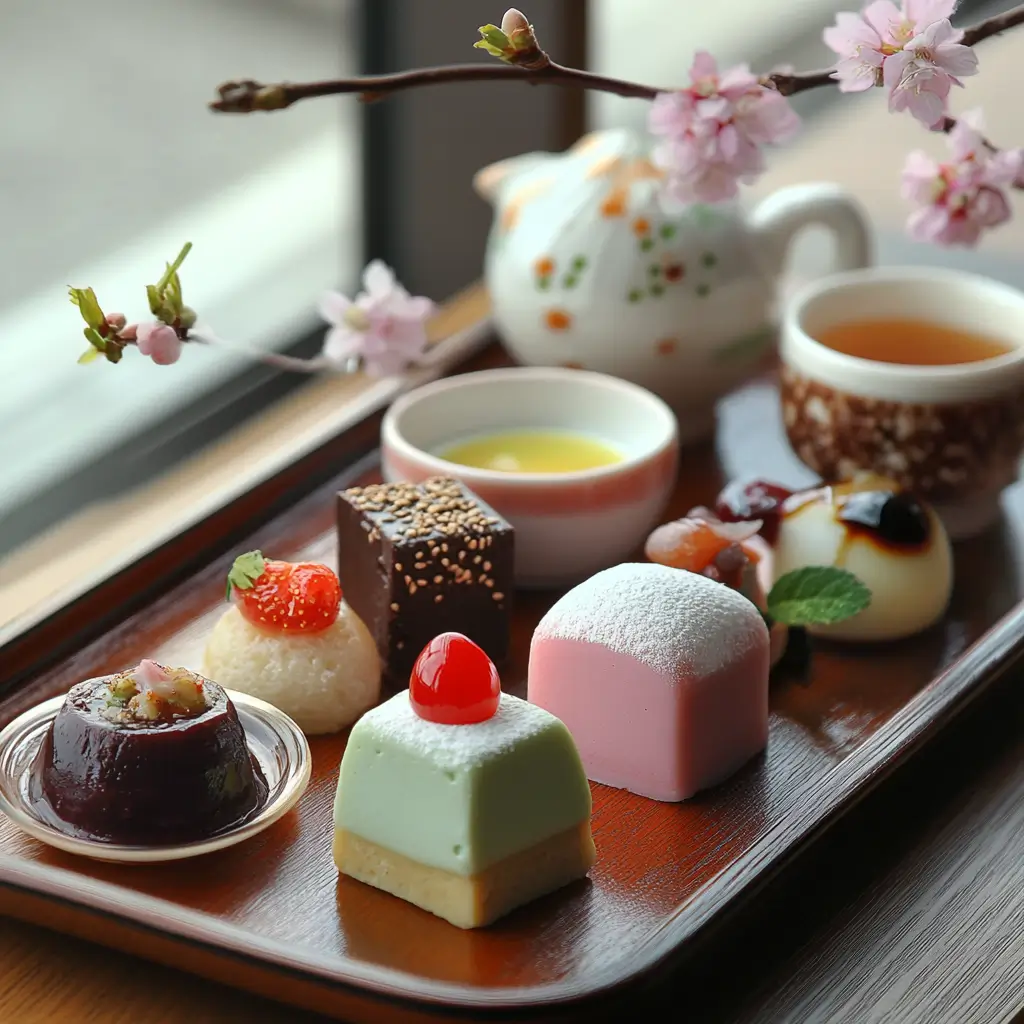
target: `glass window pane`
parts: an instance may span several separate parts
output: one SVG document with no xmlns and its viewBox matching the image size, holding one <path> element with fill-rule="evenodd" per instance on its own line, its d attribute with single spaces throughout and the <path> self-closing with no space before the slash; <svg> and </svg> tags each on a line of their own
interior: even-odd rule
<svg viewBox="0 0 1024 1024">
<path fill-rule="evenodd" d="M 5 381 L 0 419 L 5 478 L 0 494 L 0 552 L 22 538 L 5 532 L 3 517 L 123 441 L 173 417 L 202 394 L 238 374 L 247 361 L 224 351 L 192 351 L 171 372 L 135 355 L 114 368 L 102 362 L 81 368 L 74 361 L 85 346 L 80 322 L 66 295 L 67 284 L 94 286 L 104 307 L 139 319 L 146 313 L 144 285 L 154 282 L 187 239 L 195 246 L 181 273 L 186 300 L 223 338 L 283 348 L 316 324 L 315 301 L 324 289 L 353 283 L 361 260 L 358 105 L 314 101 L 275 115 L 219 116 L 206 109 L 221 81 L 242 76 L 271 81 L 325 78 L 354 73 L 359 62 L 356 0 L 180 0 L 172 4 L 139 3 L 134 0 L 50 1 L 5 7 L 0 52 L 9 80 L 18 82 L 19 102 L 4 101 L 0 162 L 0 220 L 6 227 L 0 290 L 0 376 Z"/>
</svg>

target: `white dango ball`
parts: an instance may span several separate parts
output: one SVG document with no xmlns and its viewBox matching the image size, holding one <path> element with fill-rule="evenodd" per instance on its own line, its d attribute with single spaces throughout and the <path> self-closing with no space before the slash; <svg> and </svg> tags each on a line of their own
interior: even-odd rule
<svg viewBox="0 0 1024 1024">
<path fill-rule="evenodd" d="M 953 564 L 950 542 L 942 522 L 931 507 L 891 483 L 871 478 L 849 484 L 825 487 L 795 495 L 785 504 L 774 552 L 773 577 L 777 579 L 791 571 L 810 566 L 838 566 L 851 572 L 872 592 L 869 606 L 850 619 L 828 626 L 807 627 L 812 634 L 838 640 L 871 642 L 901 639 L 923 631 L 941 619 L 949 603 L 953 582 Z"/>
</svg>

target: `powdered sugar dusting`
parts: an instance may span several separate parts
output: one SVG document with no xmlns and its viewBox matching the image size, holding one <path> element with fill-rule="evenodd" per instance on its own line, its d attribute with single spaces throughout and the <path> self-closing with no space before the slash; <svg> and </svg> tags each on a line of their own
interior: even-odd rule
<svg viewBox="0 0 1024 1024">
<path fill-rule="evenodd" d="M 691 675 L 704 676 L 721 670 L 759 643 L 768 646 L 768 631 L 761 616 L 752 603 L 735 590 L 701 575 L 657 564 L 625 563 L 597 574 L 564 595 L 541 620 L 532 640 L 560 639 L 599 644 L 616 653 L 630 656 L 672 680 Z"/>
<path fill-rule="evenodd" d="M 514 696 L 502 692 L 496 713 L 486 721 L 464 725 L 451 725 L 432 722 L 417 715 L 411 704 L 407 689 L 366 713 L 354 728 L 353 735 L 369 733 L 402 745 L 406 750 L 423 757 L 444 769 L 459 770 L 478 766 L 489 758 L 506 752 L 523 741 L 552 727 L 558 720 L 547 711 Z"/>
</svg>

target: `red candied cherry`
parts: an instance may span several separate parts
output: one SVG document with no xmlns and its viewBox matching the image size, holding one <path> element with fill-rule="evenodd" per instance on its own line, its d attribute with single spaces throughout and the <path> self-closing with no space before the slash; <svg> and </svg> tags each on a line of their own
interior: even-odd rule
<svg viewBox="0 0 1024 1024">
<path fill-rule="evenodd" d="M 253 551 L 237 557 L 228 576 L 228 597 L 234 596 L 241 614 L 252 624 L 272 632 L 293 632 L 312 633 L 321 631 L 332 625 L 338 617 L 342 593 L 337 575 L 327 566 L 315 563 L 293 563 L 265 559 L 260 551 Z"/>
<path fill-rule="evenodd" d="M 783 504 L 792 495 L 791 491 L 779 485 L 761 480 L 748 481 L 734 481 L 723 489 L 716 500 L 715 513 L 724 522 L 736 522 L 759 519 L 763 522 L 761 532 L 768 544 L 773 544 L 777 536 Z"/>
<path fill-rule="evenodd" d="M 448 632 L 439 635 L 429 642 L 417 658 L 410 677 L 409 696 L 413 709 L 421 718 L 438 723 L 456 725 L 479 723 L 491 718 L 497 710 L 501 693 L 499 676 L 493 663 L 479 646 L 461 633 Z"/>
</svg>

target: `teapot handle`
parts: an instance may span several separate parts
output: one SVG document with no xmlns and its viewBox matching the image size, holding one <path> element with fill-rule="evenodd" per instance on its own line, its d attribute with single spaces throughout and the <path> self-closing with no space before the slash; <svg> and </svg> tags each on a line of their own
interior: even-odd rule
<svg viewBox="0 0 1024 1024">
<path fill-rule="evenodd" d="M 841 271 L 853 270 L 869 266 L 872 261 L 872 233 L 863 209 L 850 194 L 836 185 L 823 183 L 799 185 L 783 188 L 766 198 L 752 211 L 749 222 L 761 260 L 775 274 L 783 265 L 792 240 L 801 229 L 812 224 L 819 224 L 829 229 L 835 240 L 837 269 Z"/>
</svg>

